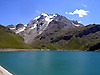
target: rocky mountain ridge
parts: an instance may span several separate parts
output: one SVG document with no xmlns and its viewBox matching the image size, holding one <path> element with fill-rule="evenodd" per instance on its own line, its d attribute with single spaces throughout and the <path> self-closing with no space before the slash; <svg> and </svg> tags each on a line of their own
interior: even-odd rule
<svg viewBox="0 0 100 75">
<path fill-rule="evenodd" d="M 61 15 L 57 14 L 51 15 L 52 14 L 48 14 L 44 12 L 41 14 L 39 14 L 41 15 L 31 20 L 27 25 L 20 24 L 13 26 L 15 25 L 8 25 L 7 27 L 11 30 L 15 32 L 17 34 L 21 35 L 24 39 L 25 43 L 31 44 L 34 38 L 39 35 L 43 33 L 43 31 L 47 29 L 50 24 L 51 26 L 50 22 L 51 24 L 51 21 L 53 26 L 55 21 L 56 22 L 64 23 L 62 24 L 67 26 L 67 29 L 78 27 L 82 27 L 84 26 L 76 21 L 73 21 L 69 20 L 65 17 Z"/>
</svg>

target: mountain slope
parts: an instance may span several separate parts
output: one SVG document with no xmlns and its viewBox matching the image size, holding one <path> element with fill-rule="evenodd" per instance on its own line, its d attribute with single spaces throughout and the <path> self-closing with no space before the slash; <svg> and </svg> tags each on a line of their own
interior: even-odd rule
<svg viewBox="0 0 100 75">
<path fill-rule="evenodd" d="M 71 28 L 70 30 L 66 29 L 66 27 L 62 29 L 61 27 L 61 29 L 57 28 L 56 30 L 57 25 L 56 27 L 49 28 L 44 32 L 40 35 L 35 38 L 32 44 L 35 45 L 39 45 L 40 47 L 41 48 L 54 49 L 52 50 L 56 49 L 71 50 L 91 50 L 89 51 L 93 50 L 92 51 L 96 49 L 99 49 L 98 45 L 99 47 L 100 45 L 100 34 L 99 36 L 100 32 L 100 25 L 87 25 L 89 26 L 81 27 Z M 55 23 L 59 26 L 63 24 L 58 23 L 60 24 Z"/>
<path fill-rule="evenodd" d="M 1 25 L 0 26 L 0 48 L 16 48 L 14 49 L 19 48 L 17 49 L 26 48 L 33 48 L 31 46 L 26 44 L 23 42 L 23 38 L 21 36 L 17 35 L 13 32 L 7 28 Z"/>
<path fill-rule="evenodd" d="M 17 26 L 13 26 L 11 25 L 7 27 L 12 30 L 17 34 L 21 35 L 24 39 L 25 43 L 30 44 L 31 44 L 34 38 L 39 35 L 43 33 L 44 31 L 45 30 L 46 30 L 52 21 L 55 21 L 60 22 L 67 25 L 67 29 L 72 28 L 74 28 L 80 26 L 84 26 L 76 21 L 71 21 L 69 20 L 65 17 L 61 15 L 57 14 L 51 15 L 52 14 L 43 13 L 41 14 L 39 14 L 41 15 L 31 20 L 26 26 L 21 24 L 15 25 Z"/>
</svg>

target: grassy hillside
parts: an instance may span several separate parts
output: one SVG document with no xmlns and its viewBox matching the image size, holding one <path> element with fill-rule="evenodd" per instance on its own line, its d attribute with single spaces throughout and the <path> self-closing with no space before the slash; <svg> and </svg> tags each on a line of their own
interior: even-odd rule
<svg viewBox="0 0 100 75">
<path fill-rule="evenodd" d="M 23 42 L 23 38 L 21 36 L 17 35 L 13 32 L 7 28 L 1 25 L 0 26 L 0 48 L 10 48 L 23 49 L 36 48 L 31 45 L 26 44 Z"/>
</svg>

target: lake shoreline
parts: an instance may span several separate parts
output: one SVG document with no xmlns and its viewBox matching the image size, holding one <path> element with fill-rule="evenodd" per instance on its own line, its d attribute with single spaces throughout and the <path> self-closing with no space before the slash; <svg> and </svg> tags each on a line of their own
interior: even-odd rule
<svg viewBox="0 0 100 75">
<path fill-rule="evenodd" d="M 0 49 L 0 52 L 11 51 L 40 51 L 40 49 Z"/>
<path fill-rule="evenodd" d="M 44 49 L 9 49 L 3 48 L 5 49 L 0 49 L 0 52 L 13 51 L 90 51 L 88 50 L 62 50 L 58 49 L 60 50 L 56 50 Z M 96 51 L 100 51 L 100 50 L 94 50 Z"/>
<path fill-rule="evenodd" d="M 11 51 L 89 51 L 87 50 L 56 50 L 44 49 L 0 49 L 0 52 Z"/>
</svg>

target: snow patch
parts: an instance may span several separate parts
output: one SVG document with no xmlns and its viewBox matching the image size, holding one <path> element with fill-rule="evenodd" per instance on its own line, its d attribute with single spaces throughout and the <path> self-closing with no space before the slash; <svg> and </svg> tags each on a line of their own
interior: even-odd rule
<svg viewBox="0 0 100 75">
<path fill-rule="evenodd" d="M 72 22 L 72 24 L 78 27 L 81 25 L 75 24 Z"/>
<path fill-rule="evenodd" d="M 75 26 L 79 27 L 81 25 L 76 25 L 75 23 Z"/>
<path fill-rule="evenodd" d="M 29 29 L 33 29 L 37 27 L 36 25 L 38 24 L 34 24 L 34 26 Z"/>
<path fill-rule="evenodd" d="M 45 16 L 49 16 L 45 13 L 40 14 L 42 15 Z"/>
<path fill-rule="evenodd" d="M 25 30 L 26 27 L 22 27 L 24 28 L 19 28 L 16 32 L 17 34 Z"/>
<path fill-rule="evenodd" d="M 49 24 L 54 18 L 54 17 L 58 16 L 54 14 L 54 15 L 47 16 L 45 19 L 45 22 L 46 20 Z"/>
<path fill-rule="evenodd" d="M 34 27 L 29 28 L 32 29 L 34 29 Z"/>
<path fill-rule="evenodd" d="M 34 24 L 34 28 L 38 27 L 37 26 L 37 24 Z"/>
<path fill-rule="evenodd" d="M 52 16 L 56 17 L 58 15 L 55 14 Z"/>
<path fill-rule="evenodd" d="M 40 35 L 43 31 L 40 31 L 39 34 Z"/>
<path fill-rule="evenodd" d="M 49 22 L 48 23 L 52 21 L 54 19 L 49 18 L 51 17 L 47 17 L 46 16 L 45 21 Z"/>
<path fill-rule="evenodd" d="M 10 28 L 10 30 L 14 30 L 16 28 Z"/>
</svg>

